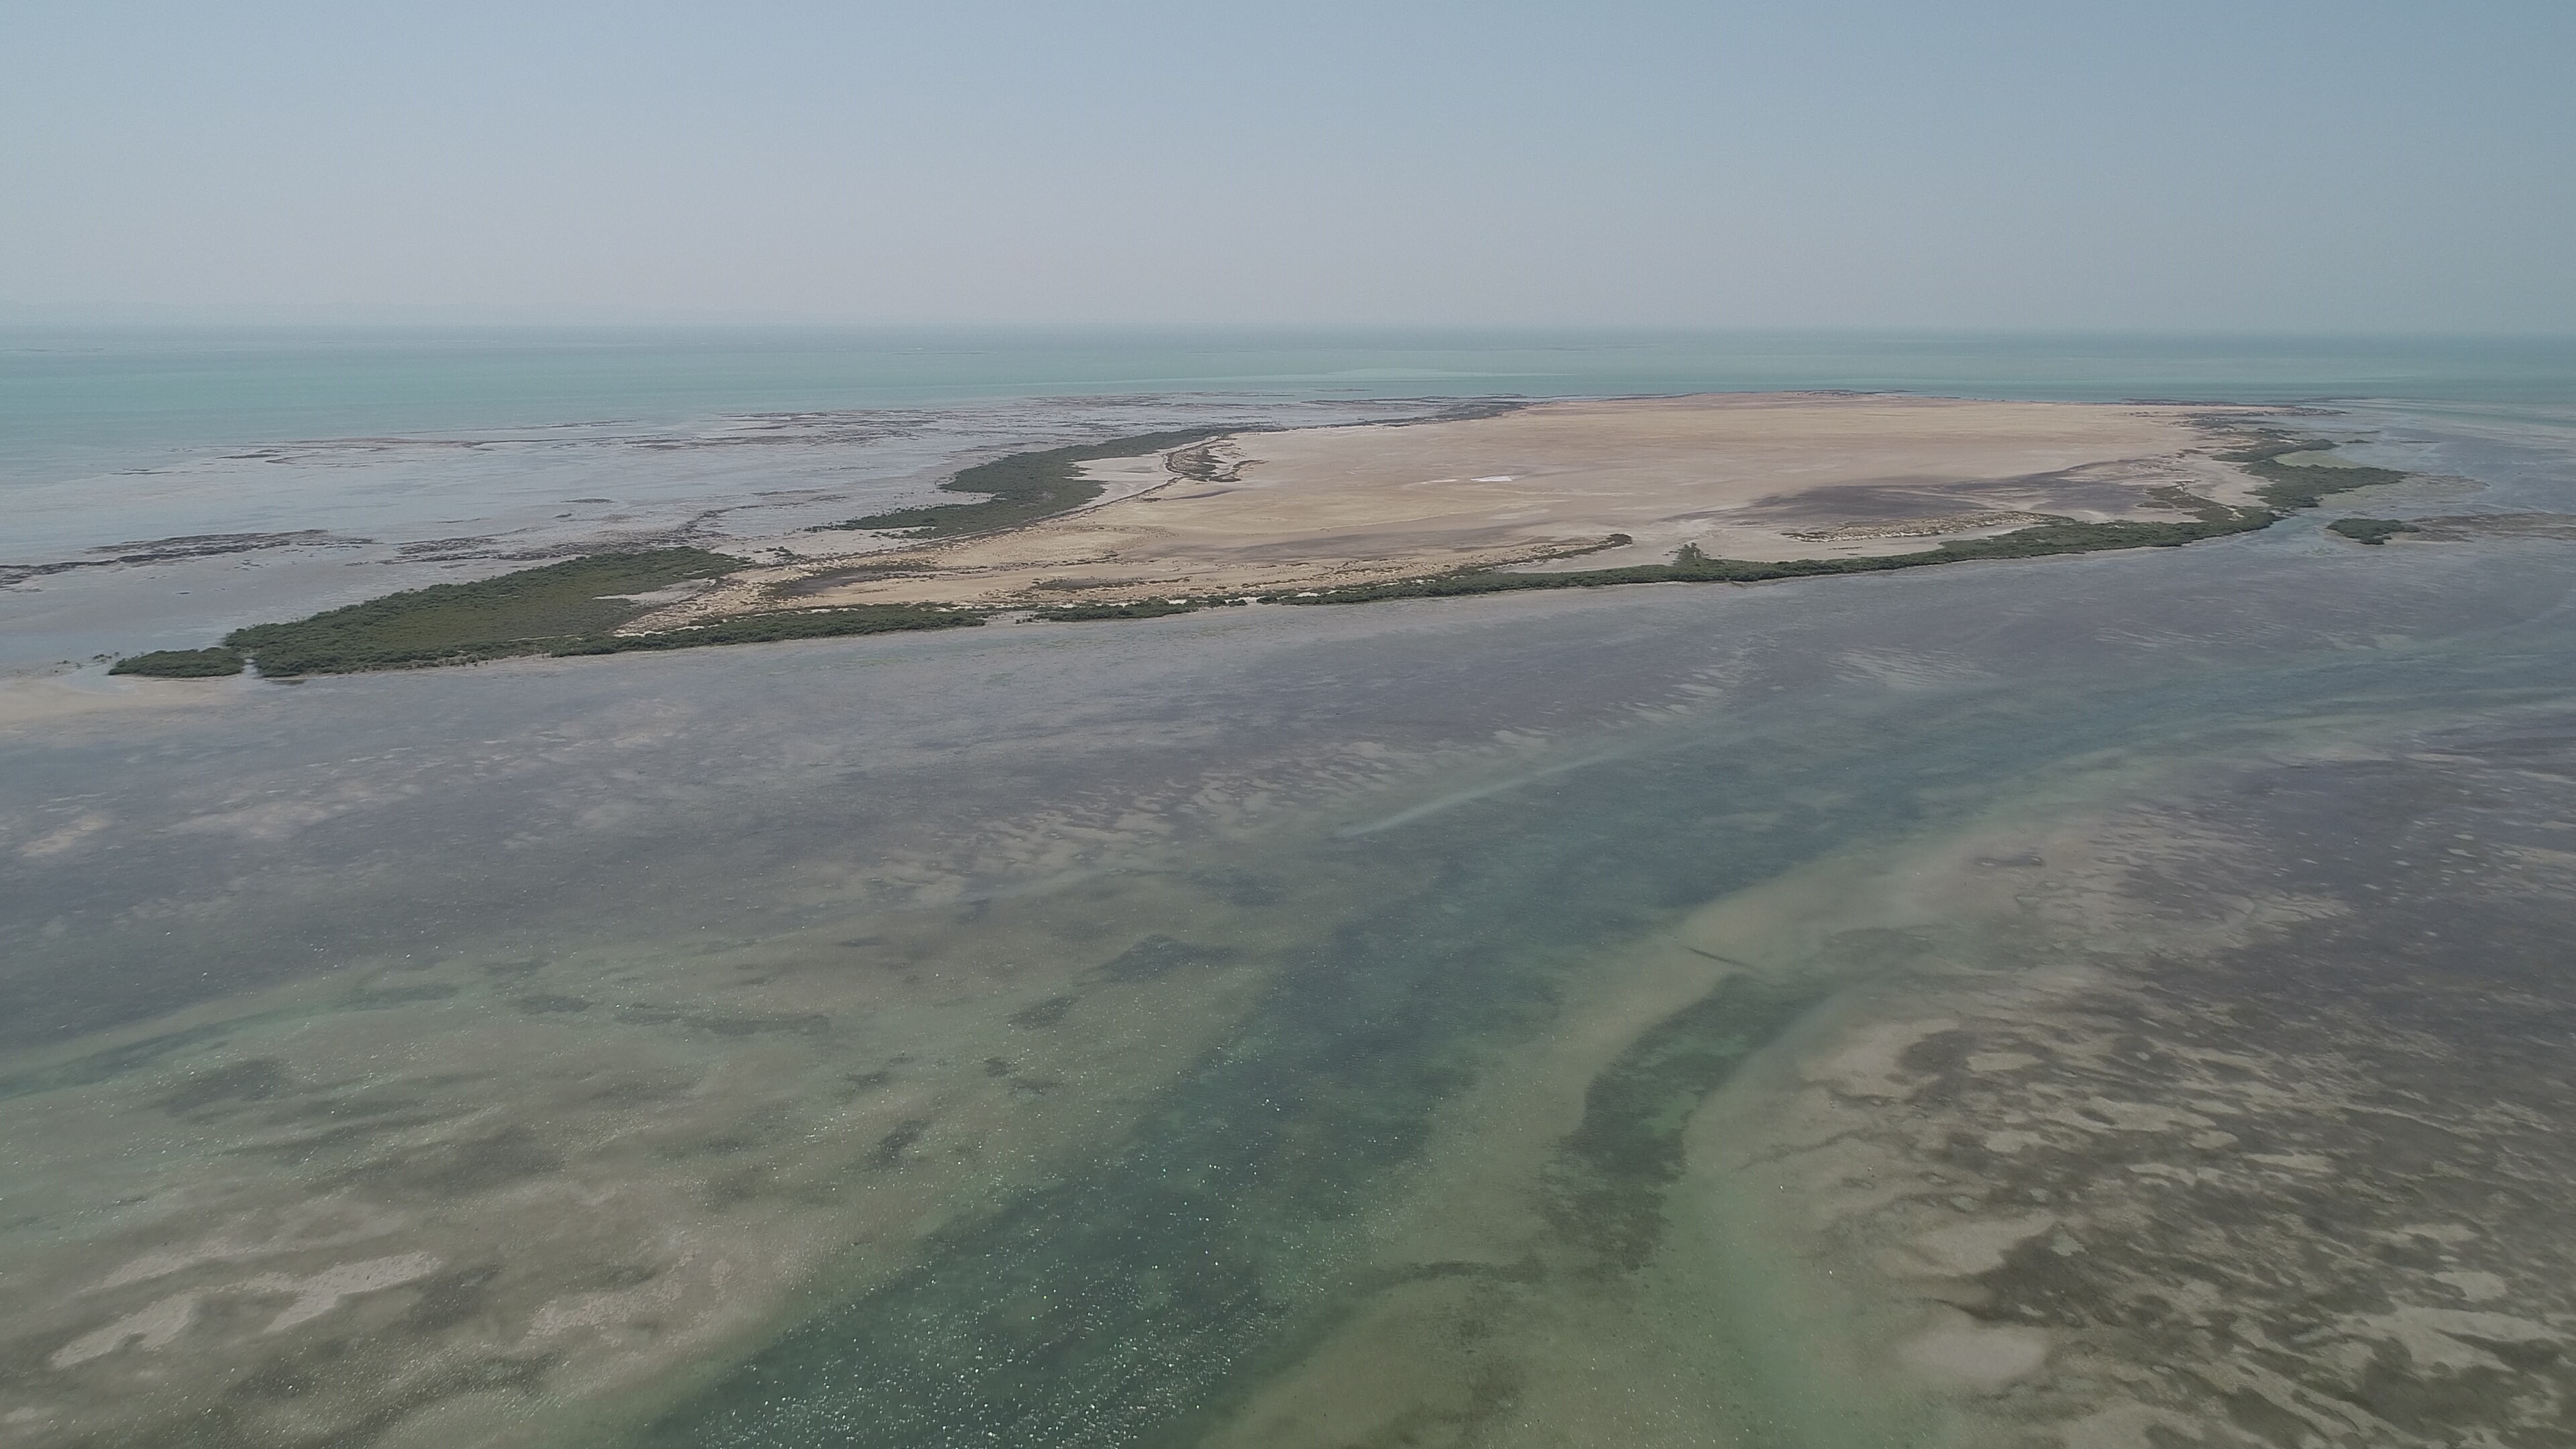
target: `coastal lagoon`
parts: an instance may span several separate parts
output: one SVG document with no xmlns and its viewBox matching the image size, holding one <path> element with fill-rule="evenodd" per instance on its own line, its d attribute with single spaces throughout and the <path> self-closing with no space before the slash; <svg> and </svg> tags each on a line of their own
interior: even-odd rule
<svg viewBox="0 0 2576 1449">
<path fill-rule="evenodd" d="M 2576 812 L 2576 550 L 2546 520 L 2576 513 L 2576 395 L 2528 357 L 2490 372 L 2441 352 L 2413 398 L 2281 361 L 2208 372 L 2144 344 L 2060 366 L 2097 397 L 2349 399 L 2319 420 L 2355 459 L 2412 473 L 2350 512 L 2474 521 L 2368 548 L 2301 518 L 2202 545 L 1742 587 L 1704 584 L 1182 615 L 270 682 L 108 680 L 89 653 L 177 645 L 541 546 L 670 529 L 771 483 L 754 462 L 659 476 L 663 512 L 583 533 L 519 497 L 503 462 L 442 473 L 397 448 L 239 513 L 217 488 L 183 529 L 91 488 L 27 565 L 139 540 L 315 529 L 374 541 L 27 574 L 0 602 L 25 664 L 0 701 L 0 1443 L 36 1445 L 1869 1445 L 2568 1442 L 2569 1041 Z M 1472 394 L 1886 383 L 1903 355 L 1860 350 L 1784 368 L 1712 344 L 1643 385 L 1500 385 L 1457 358 L 1280 351 L 1259 388 L 1135 387 L 1172 365 L 926 400 L 901 451 L 859 437 L 898 401 L 771 377 L 698 413 L 663 398 L 652 437 L 749 432 L 767 408 L 813 411 L 786 449 L 813 519 L 917 502 L 956 459 L 1210 417 L 1385 415 Z M 229 569 L 302 549 L 307 579 L 193 615 L 164 571 Z M 275 477 L 216 455 L 388 431 L 369 425 L 129 445 L 171 467 Z M 1991 374 L 1924 390 L 2044 396 L 2045 355 L 1953 342 Z M 567 451 L 594 478 L 670 450 L 620 442 Z M 399 554 L 408 532 L 493 540 L 445 560 Z M 480 412 L 494 430 L 598 419 Z M 414 527 L 334 510 L 376 495 Z M 12 489 L 70 478 L 24 459 Z"/>
</svg>

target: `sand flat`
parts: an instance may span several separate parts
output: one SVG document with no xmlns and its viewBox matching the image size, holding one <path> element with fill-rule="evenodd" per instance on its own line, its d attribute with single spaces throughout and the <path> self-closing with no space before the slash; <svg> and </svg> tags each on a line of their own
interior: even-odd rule
<svg viewBox="0 0 2576 1449">
<path fill-rule="evenodd" d="M 632 625 L 652 628 L 768 605 L 780 583 L 797 583 L 796 604 L 919 602 L 1007 606 L 1277 590 L 1420 577 L 1460 567 L 1587 568 L 1663 562 L 1685 543 L 1718 557 L 1764 560 L 1907 552 L 2059 517 L 2088 521 L 2179 518 L 2174 490 L 2231 504 L 2250 501 L 2250 479 L 2223 461 L 2211 420 L 2256 412 L 2199 406 L 2044 403 L 1810 393 L 1714 395 L 1543 403 L 1475 419 L 1241 433 L 1174 454 L 1090 465 L 1111 488 L 1110 502 L 995 534 L 870 556 L 907 574 L 826 582 L 827 564 L 754 571 L 697 601 Z"/>
</svg>

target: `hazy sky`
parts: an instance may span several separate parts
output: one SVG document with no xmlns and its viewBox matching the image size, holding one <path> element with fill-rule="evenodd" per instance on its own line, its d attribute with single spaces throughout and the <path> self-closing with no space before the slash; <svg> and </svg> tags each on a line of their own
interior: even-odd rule
<svg viewBox="0 0 2576 1449">
<path fill-rule="evenodd" d="M 1239 322 L 2576 331 L 2576 0 L 2031 0 L 1799 0 L 1795 3 L 1113 3 L 1109 0 L 674 4 L 11 1 L 0 9 L 0 301 L 28 308 L 429 309 L 536 318 L 598 310 L 842 321 Z"/>
</svg>

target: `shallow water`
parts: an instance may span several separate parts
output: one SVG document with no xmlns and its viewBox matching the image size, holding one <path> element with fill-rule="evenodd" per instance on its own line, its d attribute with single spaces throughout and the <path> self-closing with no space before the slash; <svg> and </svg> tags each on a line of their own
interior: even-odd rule
<svg viewBox="0 0 2576 1449">
<path fill-rule="evenodd" d="M 1923 1337 L 1937 1303 L 1856 1289 L 1878 1249 L 1811 1235 L 1841 1187 L 1797 1178 L 1808 1216 L 1759 1198 L 1813 1051 L 1839 1052 L 1902 992 L 1931 1014 L 2058 961 L 1990 919 L 2002 898 L 1925 881 L 2023 879 L 2081 821 L 2184 798 L 2291 839 L 2317 797 L 2213 785 L 2321 759 L 2472 753 L 2471 737 L 2558 738 L 2576 712 L 2575 553 L 2547 540 L 2353 547 L 2304 520 L 2208 546 L 1748 588 L 1679 586 L 1340 609 L 1256 608 L 1110 626 L 1048 626 L 270 684 L 104 686 L 1 734 L 0 1430 L 27 1444 L 1984 1443 L 1993 1424 L 2093 1412 L 2066 1378 L 1975 1379 L 2023 1340 Z M 2466 479 L 2386 510 L 2571 509 L 2576 482 L 2564 411 L 2434 402 L 2350 411 L 2356 454 Z M 2149 938 L 2096 909 L 2086 950 L 2104 959 Z M 2179 853 L 2223 883 L 2253 867 L 2214 845 Z M 1924 940 L 1978 965 L 1973 990 L 1923 963 Z M 1858 1087 L 1832 1099 L 1875 1125 L 1897 1110 Z"/>
<path fill-rule="evenodd" d="M 1849 388 L 2055 399 L 2396 397 L 2505 408 L 2508 429 L 2576 389 L 2576 348 L 2566 342 L 1906 334 L 1485 334 L 709 329 L 694 331 L 4 330 L 0 337 L 0 672 L 61 665 L 98 655 L 207 645 L 232 628 L 603 545 L 689 541 L 742 551 L 835 552 L 853 538 L 809 528 L 926 501 L 957 463 L 995 451 L 1191 426 L 1409 416 L 1464 398 L 1622 395 L 1736 389 Z"/>
</svg>

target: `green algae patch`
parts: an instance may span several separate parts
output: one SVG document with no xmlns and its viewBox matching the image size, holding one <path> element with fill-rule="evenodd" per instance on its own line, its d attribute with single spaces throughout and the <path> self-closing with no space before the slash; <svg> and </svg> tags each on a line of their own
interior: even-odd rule
<svg viewBox="0 0 2576 1449">
<path fill-rule="evenodd" d="M 819 526 L 816 530 L 915 530 L 918 539 L 948 538 L 1023 524 L 1093 502 L 1103 491 L 1103 484 L 1080 476 L 1080 464 L 1170 450 L 1247 430 L 1231 427 L 1162 432 L 1016 454 L 962 470 L 941 487 L 942 491 L 986 495 L 980 502 L 915 507 Z"/>
<path fill-rule="evenodd" d="M 246 666 L 244 656 L 234 648 L 219 646 L 205 649 L 154 651 L 118 659 L 109 670 L 109 674 L 171 679 L 191 679 L 225 677 L 241 674 Z"/>
<path fill-rule="evenodd" d="M 2336 520 L 2326 525 L 2328 531 L 2369 546 L 2384 545 L 2391 536 L 2421 531 L 2415 525 L 2399 520 L 2362 517 L 2349 517 Z"/>
<path fill-rule="evenodd" d="M 249 657 L 264 677 L 335 673 L 460 663 L 551 652 L 572 641 L 609 633 L 656 606 L 630 597 L 733 572 L 745 566 L 741 559 L 692 547 L 589 555 L 469 583 L 439 585 L 392 594 L 288 623 L 252 626 L 234 631 L 223 644 Z"/>
</svg>

